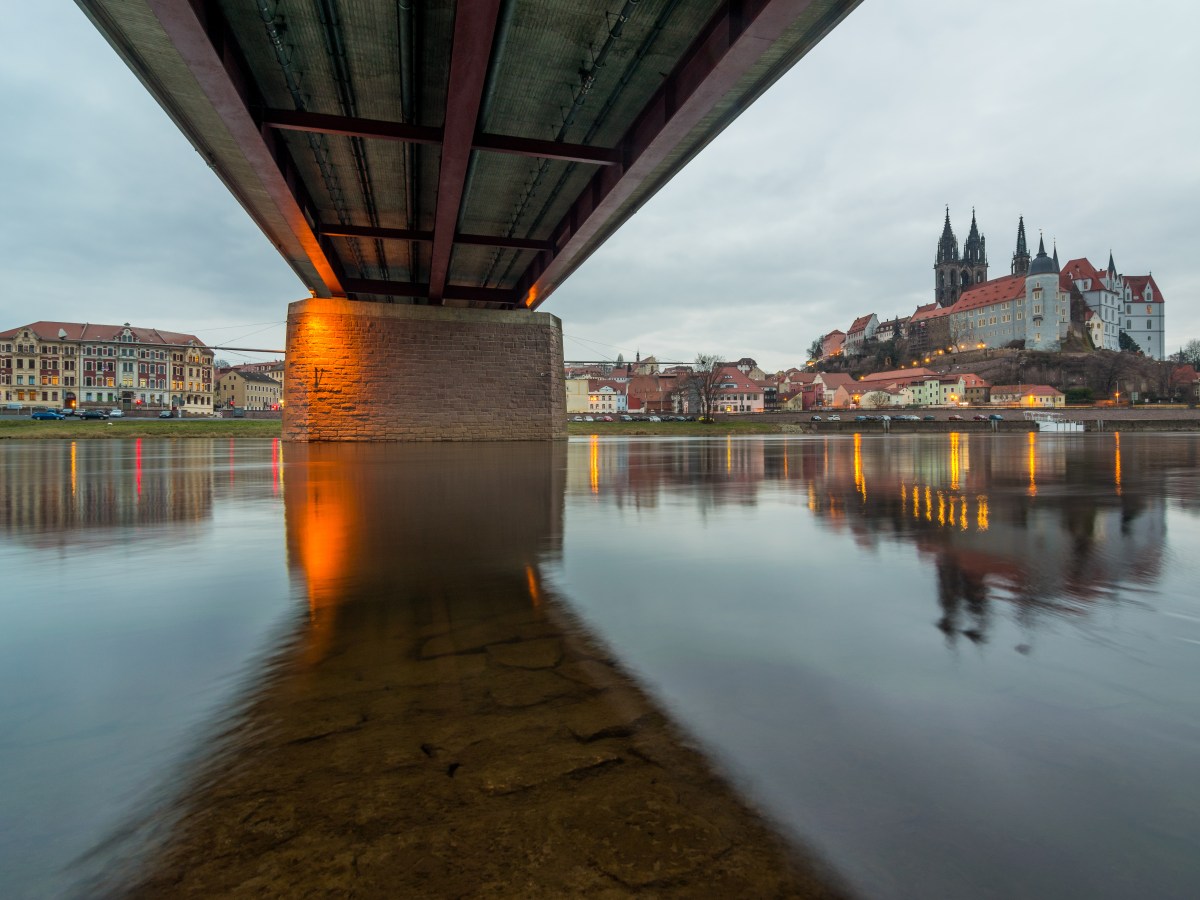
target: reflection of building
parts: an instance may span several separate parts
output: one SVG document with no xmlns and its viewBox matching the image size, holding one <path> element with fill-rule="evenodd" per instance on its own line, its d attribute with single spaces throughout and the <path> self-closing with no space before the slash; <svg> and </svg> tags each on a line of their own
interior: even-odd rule
<svg viewBox="0 0 1200 900">
<path fill-rule="evenodd" d="M 175 408 L 190 412 L 210 412 L 213 404 L 213 353 L 193 335 L 162 331 L 152 328 L 41 321 L 0 333 L 0 387 L 6 400 L 26 407 L 44 405 L 59 407 L 88 406 L 160 409 Z"/>
<path fill-rule="evenodd" d="M 1163 565 L 1166 519 L 1162 488 L 1145 482 L 1170 464 L 1165 458 L 1147 467 L 1151 443 L 1127 439 L 1124 453 L 1119 434 L 1081 444 L 1031 433 L 1008 439 L 955 433 L 909 439 L 853 437 L 637 442 L 593 438 L 569 443 L 568 494 L 640 509 L 659 507 L 670 496 L 705 507 L 733 504 L 754 505 L 765 490 L 793 492 L 829 530 L 850 532 L 861 547 L 870 548 L 886 540 L 907 542 L 936 567 L 940 626 L 950 635 L 986 641 L 994 600 L 1013 602 L 1024 624 L 1044 613 L 1079 617 L 1120 583 L 1150 583 Z M 1195 465 L 1191 442 L 1161 452 L 1191 454 L 1180 465 Z"/>
<path fill-rule="evenodd" d="M 81 538 L 78 532 L 94 530 L 94 537 L 118 543 L 130 539 L 123 526 L 148 526 L 168 522 L 202 521 L 211 518 L 213 503 L 213 470 L 217 463 L 215 442 L 201 439 L 181 441 L 103 440 L 37 442 L 36 446 L 5 447 L 6 464 L 0 467 L 0 533 L 35 543 L 62 543 Z"/>
</svg>

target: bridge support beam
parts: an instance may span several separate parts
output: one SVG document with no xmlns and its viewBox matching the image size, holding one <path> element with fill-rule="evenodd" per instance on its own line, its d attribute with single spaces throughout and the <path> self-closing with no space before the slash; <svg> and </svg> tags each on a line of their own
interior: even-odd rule
<svg viewBox="0 0 1200 900">
<path fill-rule="evenodd" d="M 305 442 L 330 441 L 437 441 L 544 440 L 566 438 L 561 321 L 550 314 L 375 303 L 316 298 L 291 303 L 288 311 L 283 432 L 286 440 Z"/>
</svg>

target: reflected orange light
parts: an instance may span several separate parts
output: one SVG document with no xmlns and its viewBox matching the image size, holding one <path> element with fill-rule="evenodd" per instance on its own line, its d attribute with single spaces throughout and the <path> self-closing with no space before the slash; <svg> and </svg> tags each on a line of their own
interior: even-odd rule
<svg viewBox="0 0 1200 900">
<path fill-rule="evenodd" d="M 142 441 L 139 437 L 135 442 L 135 488 L 137 496 L 140 498 L 142 487 Z"/>
<path fill-rule="evenodd" d="M 960 434 L 954 431 L 950 436 L 950 461 L 951 489 L 956 491 L 959 490 L 961 469 L 960 446 Z"/>
<path fill-rule="evenodd" d="M 924 498 L 925 516 L 926 521 L 932 521 L 932 490 L 930 486 L 926 486 Z"/>
<path fill-rule="evenodd" d="M 1027 436 L 1028 440 L 1028 459 L 1029 481 L 1028 492 L 1030 496 L 1036 496 L 1037 492 L 1036 477 L 1036 455 L 1035 432 L 1029 432 Z"/>
<path fill-rule="evenodd" d="M 937 491 L 938 509 L 938 524 L 941 526 L 945 526 L 946 522 L 946 505 L 944 495 L 942 491 Z"/>
<path fill-rule="evenodd" d="M 862 437 L 860 433 L 855 433 L 854 438 L 853 453 L 854 477 L 856 489 L 861 495 L 864 503 L 867 501 L 867 492 L 863 470 L 861 452 L 861 443 Z"/>
<path fill-rule="evenodd" d="M 599 465 L 598 442 L 598 435 L 592 435 L 590 441 L 589 464 L 589 468 L 591 492 L 594 494 L 599 494 Z"/>
<path fill-rule="evenodd" d="M 1115 461 L 1114 480 L 1117 494 L 1120 495 L 1122 491 L 1122 471 L 1120 441 L 1120 432 L 1114 432 L 1115 446 Z"/>
<path fill-rule="evenodd" d="M 962 497 L 962 509 L 960 517 L 960 526 L 961 530 L 965 531 L 968 529 L 969 521 L 969 514 L 968 501 L 966 497 Z"/>
<path fill-rule="evenodd" d="M 532 307 L 536 301 L 537 295 L 537 288 L 536 285 L 529 289 L 525 299 L 523 302 L 526 307 Z"/>
<path fill-rule="evenodd" d="M 70 467 L 71 489 L 72 496 L 76 493 L 77 483 L 77 447 L 76 442 L 72 441 L 70 445 Z"/>
<path fill-rule="evenodd" d="M 920 514 L 920 508 L 919 491 L 918 486 L 914 485 L 912 489 L 912 514 L 914 518 L 919 518 Z"/>
<path fill-rule="evenodd" d="M 280 440 L 277 438 L 272 440 L 272 479 L 273 493 L 278 495 L 280 487 L 280 463 L 278 455 Z"/>
<path fill-rule="evenodd" d="M 727 474 L 731 473 L 731 448 L 732 450 L 731 436 L 727 436 L 726 459 L 726 464 Z"/>
<path fill-rule="evenodd" d="M 532 566 L 526 565 L 525 570 L 531 603 L 534 608 L 541 606 L 541 596 L 536 574 Z"/>
<path fill-rule="evenodd" d="M 309 482 L 299 512 L 296 539 L 298 562 L 305 578 L 309 611 L 309 625 L 305 636 L 304 661 L 313 665 L 323 658 L 335 632 L 335 613 L 340 600 L 340 585 L 353 563 L 351 525 L 356 519 L 350 484 L 335 477 L 319 482 Z"/>
<path fill-rule="evenodd" d="M 977 530 L 982 531 L 987 531 L 989 527 L 989 522 L 988 499 L 986 495 L 978 495 L 976 499 L 977 503 Z"/>
</svg>

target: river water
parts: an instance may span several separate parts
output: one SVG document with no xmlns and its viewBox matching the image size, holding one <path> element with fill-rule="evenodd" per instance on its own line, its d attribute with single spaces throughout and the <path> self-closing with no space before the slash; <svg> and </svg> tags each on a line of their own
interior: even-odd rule
<svg viewBox="0 0 1200 900">
<path fill-rule="evenodd" d="M 0 863 L 7 897 L 203 895 L 356 891 L 362 896 L 783 895 L 894 897 L 1192 897 L 1200 878 L 1200 487 L 1200 441 L 1191 435 L 937 435 L 725 439 L 574 439 L 566 444 L 302 446 L 251 440 L 0 442 Z"/>
</svg>

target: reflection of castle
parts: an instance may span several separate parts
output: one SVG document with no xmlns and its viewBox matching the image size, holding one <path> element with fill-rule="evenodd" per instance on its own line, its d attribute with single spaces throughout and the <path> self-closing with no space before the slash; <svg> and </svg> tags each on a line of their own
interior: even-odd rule
<svg viewBox="0 0 1200 900">
<path fill-rule="evenodd" d="M 1025 617 L 1044 611 L 1076 616 L 1122 582 L 1153 583 L 1161 568 L 1167 518 L 1162 486 L 1145 484 L 1169 462 L 1156 455 L 1154 467 L 1147 465 L 1148 443 L 1112 435 L 1085 442 L 1071 442 L 1030 433 L 1010 441 L 959 434 L 909 439 L 840 438 L 671 442 L 591 441 L 571 443 L 568 490 L 572 494 L 593 493 L 601 501 L 652 508 L 673 492 L 702 504 L 755 503 L 763 490 L 793 492 L 830 530 L 850 532 L 860 546 L 870 548 L 885 540 L 909 542 L 937 568 L 938 601 L 944 611 L 938 625 L 950 635 L 985 640 L 990 599 L 1014 602 Z M 1172 452 L 1195 453 L 1182 443 Z"/>
</svg>

